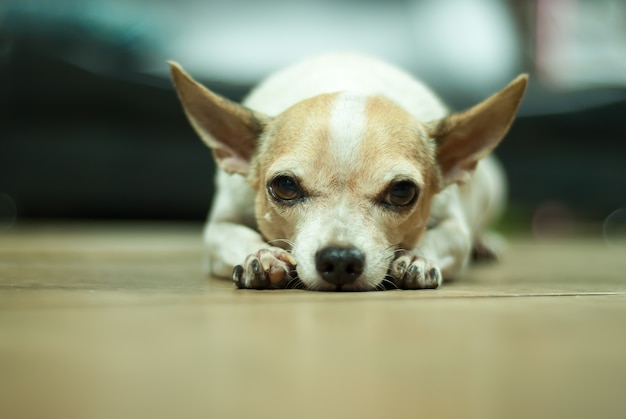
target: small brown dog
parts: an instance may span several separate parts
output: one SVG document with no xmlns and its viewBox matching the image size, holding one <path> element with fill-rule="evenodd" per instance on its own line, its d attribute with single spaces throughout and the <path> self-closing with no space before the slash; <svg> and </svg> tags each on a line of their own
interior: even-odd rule
<svg viewBox="0 0 626 419">
<path fill-rule="evenodd" d="M 347 54 L 330 54 L 308 60 L 273 75 L 254 90 L 242 106 L 214 94 L 188 76 L 178 64 L 171 63 L 172 77 L 186 113 L 197 133 L 212 150 L 218 166 L 217 191 L 205 233 L 207 273 L 219 276 L 231 276 L 239 288 L 282 288 L 295 285 L 312 290 L 376 290 L 391 286 L 404 289 L 439 288 L 443 279 L 457 275 L 467 263 L 473 247 L 502 208 L 505 191 L 503 173 L 489 155 L 508 131 L 525 90 L 528 75 L 520 75 L 501 91 L 468 110 L 450 115 L 445 106 L 427 87 L 400 70 L 370 57 Z"/>
</svg>

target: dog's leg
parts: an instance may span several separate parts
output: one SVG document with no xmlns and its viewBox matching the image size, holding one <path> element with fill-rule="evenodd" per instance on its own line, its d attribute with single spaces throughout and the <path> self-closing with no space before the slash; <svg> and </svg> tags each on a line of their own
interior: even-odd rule
<svg viewBox="0 0 626 419">
<path fill-rule="evenodd" d="M 283 249 L 270 245 L 263 241 L 259 233 L 248 227 L 228 222 L 215 222 L 208 225 L 205 231 L 207 264 L 207 269 L 211 274 L 222 277 L 232 277 L 233 281 L 238 288 L 266 289 L 275 288 L 285 288 L 295 272 L 296 262 L 290 253 Z M 217 237 L 223 238 L 218 241 L 213 239 Z"/>
<path fill-rule="evenodd" d="M 472 247 L 472 240 L 470 230 L 461 220 L 454 218 L 448 218 L 435 227 L 427 231 L 424 238 L 418 247 L 414 251 L 426 258 L 433 261 L 440 270 L 443 278 L 454 278 L 463 270 L 468 263 Z"/>
<path fill-rule="evenodd" d="M 471 235 L 462 218 L 450 217 L 442 221 L 433 228 L 428 230 L 420 244 L 410 251 L 405 250 L 398 252 L 397 256 L 391 264 L 388 275 L 398 288 L 405 289 L 435 289 L 441 286 L 444 278 L 452 278 L 459 274 L 467 264 L 471 252 L 472 244 Z"/>
<path fill-rule="evenodd" d="M 269 245 L 263 241 L 259 233 L 248 227 L 240 224 L 224 221 L 218 222 L 209 222 L 206 227 L 204 235 L 205 249 L 205 269 L 208 274 L 226 278 L 231 277 L 234 266 L 242 263 L 248 255 L 261 249 L 269 248 Z"/>
<path fill-rule="evenodd" d="M 295 267 L 293 257 L 285 250 L 268 244 L 255 228 L 254 201 L 254 192 L 242 176 L 229 175 L 218 168 L 216 180 L 216 193 L 210 217 L 204 231 L 205 265 L 205 272 L 210 275 L 232 279 L 239 288 L 283 288 Z"/>
<path fill-rule="evenodd" d="M 402 289 L 435 289 L 441 286 L 444 278 L 453 278 L 465 267 L 469 258 L 471 247 L 471 241 L 469 237 L 461 233 L 457 224 L 444 222 L 436 228 L 427 232 L 426 236 L 420 246 L 410 251 L 401 251 L 391 264 L 388 274 L 396 285 Z"/>
</svg>

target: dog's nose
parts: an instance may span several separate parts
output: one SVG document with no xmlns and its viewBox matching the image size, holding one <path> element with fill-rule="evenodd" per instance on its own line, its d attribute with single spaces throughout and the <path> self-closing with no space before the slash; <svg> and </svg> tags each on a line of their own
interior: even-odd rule
<svg viewBox="0 0 626 419">
<path fill-rule="evenodd" d="M 327 247 L 318 251 L 315 256 L 316 269 L 324 280 L 330 283 L 338 285 L 350 284 L 356 280 L 363 272 L 365 261 L 365 255 L 358 249 L 354 247 Z"/>
</svg>

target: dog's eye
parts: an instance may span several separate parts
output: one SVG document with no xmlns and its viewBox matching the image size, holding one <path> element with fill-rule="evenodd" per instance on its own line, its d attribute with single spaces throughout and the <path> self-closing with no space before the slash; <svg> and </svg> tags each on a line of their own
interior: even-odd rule
<svg viewBox="0 0 626 419">
<path fill-rule="evenodd" d="M 400 181 L 391 185 L 387 193 L 385 200 L 386 204 L 396 207 L 405 207 L 413 204 L 416 200 L 419 194 L 418 188 L 412 181 Z"/>
<path fill-rule="evenodd" d="M 271 180 L 268 188 L 271 195 L 276 199 L 280 201 L 292 201 L 303 197 L 304 194 L 302 189 L 295 179 L 286 175 L 278 175 Z"/>
</svg>

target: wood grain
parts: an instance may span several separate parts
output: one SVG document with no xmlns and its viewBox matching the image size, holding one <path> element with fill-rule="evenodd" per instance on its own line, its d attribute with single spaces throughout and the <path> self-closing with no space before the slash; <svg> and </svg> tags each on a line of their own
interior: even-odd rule
<svg viewBox="0 0 626 419">
<path fill-rule="evenodd" d="M 544 242 L 521 237 L 512 238 L 505 257 L 499 264 L 474 267 L 464 278 L 435 291 L 400 291 L 357 293 L 331 293 L 235 290 L 228 281 L 208 279 L 201 274 L 201 225 L 149 223 L 22 224 L 0 235 L 0 418 L 209 418 L 269 417 L 276 418 L 392 418 L 443 417 L 497 418 L 621 417 L 626 409 L 626 259 L 626 247 L 609 247 L 597 237 L 570 237 Z"/>
</svg>

